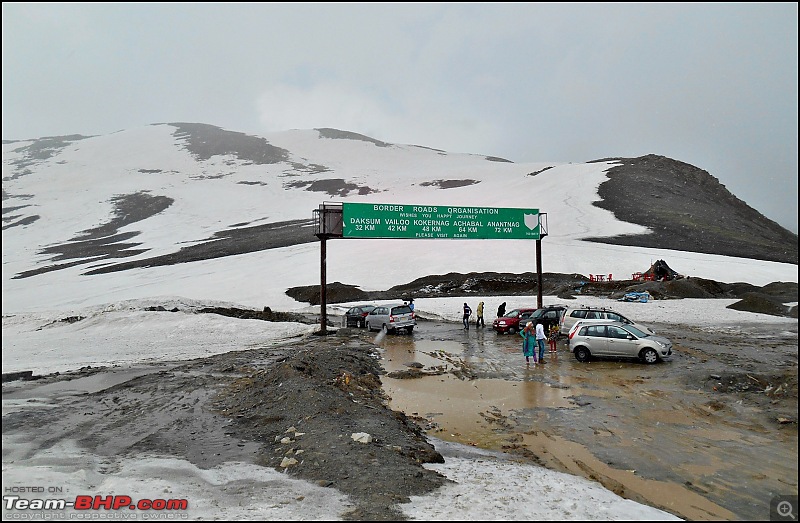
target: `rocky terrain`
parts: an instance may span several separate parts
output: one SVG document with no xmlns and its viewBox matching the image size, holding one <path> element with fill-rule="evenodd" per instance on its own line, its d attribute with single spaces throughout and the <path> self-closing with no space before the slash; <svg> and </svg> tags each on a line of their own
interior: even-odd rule
<svg viewBox="0 0 800 523">
<path fill-rule="evenodd" d="M 628 292 L 648 292 L 656 299 L 707 298 L 736 298 L 740 300 L 729 307 L 736 309 L 778 316 L 797 317 L 797 306 L 787 307 L 782 304 L 798 302 L 798 284 L 793 282 L 774 282 L 761 287 L 744 283 L 726 283 L 700 278 L 682 278 L 669 281 L 644 281 L 622 280 L 594 282 L 584 275 L 570 274 L 544 273 L 542 277 L 542 294 L 565 300 L 577 299 L 582 295 L 602 296 L 618 299 Z M 366 292 L 353 285 L 337 282 L 327 284 L 326 299 L 329 304 L 335 303 L 392 299 L 403 300 L 425 297 L 523 295 L 536 296 L 538 292 L 538 276 L 534 273 L 513 274 L 503 273 L 474 273 L 466 274 L 451 273 L 442 275 L 432 275 L 382 291 Z M 296 300 L 316 305 L 320 302 L 319 285 L 313 285 L 288 289 L 287 294 Z"/>
</svg>

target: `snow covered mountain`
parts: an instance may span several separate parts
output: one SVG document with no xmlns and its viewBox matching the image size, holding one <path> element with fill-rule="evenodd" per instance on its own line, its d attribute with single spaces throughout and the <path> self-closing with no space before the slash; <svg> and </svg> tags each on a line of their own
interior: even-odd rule
<svg viewBox="0 0 800 523">
<path fill-rule="evenodd" d="M 547 236 L 541 241 L 544 272 L 614 274 L 621 279 L 648 268 L 655 259 L 666 259 L 676 271 L 691 276 L 762 285 L 775 281 L 797 282 L 797 236 L 766 218 L 727 191 L 714 177 L 696 167 L 658 156 L 564 164 L 544 163 L 516 164 L 500 158 L 449 153 L 420 146 L 388 144 L 355 133 L 330 129 L 295 130 L 256 137 L 204 124 L 170 123 L 127 130 L 104 136 L 65 136 L 3 143 L 3 313 L 71 307 L 161 296 L 222 300 L 251 306 L 296 307 L 300 304 L 284 294 L 288 287 L 319 284 L 319 249 L 311 216 L 322 202 L 372 202 L 427 205 L 537 208 L 547 215 Z M 523 240 L 344 240 L 328 241 L 327 278 L 371 290 L 385 289 L 430 274 L 453 272 L 535 272 L 534 242 Z"/>
</svg>

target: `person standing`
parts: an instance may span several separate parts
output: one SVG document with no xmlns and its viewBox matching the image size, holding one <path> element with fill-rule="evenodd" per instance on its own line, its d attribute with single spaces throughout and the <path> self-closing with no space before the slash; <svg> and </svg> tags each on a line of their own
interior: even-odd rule
<svg viewBox="0 0 800 523">
<path fill-rule="evenodd" d="M 408 304 L 409 307 L 413 314 L 415 308 L 414 301 L 413 297 L 409 299 Z"/>
<path fill-rule="evenodd" d="M 506 302 L 504 302 L 498 307 L 497 314 L 497 318 L 502 317 L 505 315 L 506 309 Z"/>
<path fill-rule="evenodd" d="M 557 353 L 557 342 L 559 331 L 559 326 L 555 324 L 551 326 L 548 334 L 549 348 L 550 353 Z"/>
<path fill-rule="evenodd" d="M 537 362 L 536 345 L 535 333 L 532 322 L 529 321 L 520 333 L 523 339 L 523 343 L 522 350 L 526 360 L 526 364 L 530 364 L 530 359 L 532 356 L 534 365 L 535 366 Z"/>
<path fill-rule="evenodd" d="M 472 312 L 471 308 L 470 308 L 466 302 L 463 305 L 463 319 L 464 329 L 467 330 L 469 329 L 469 317 L 471 316 Z"/>
<path fill-rule="evenodd" d="M 484 316 L 484 302 L 480 301 L 477 307 L 476 312 L 477 317 L 476 320 L 476 327 L 485 327 Z"/>
<path fill-rule="evenodd" d="M 544 359 L 545 344 L 545 340 L 547 339 L 542 322 L 537 322 L 535 329 L 535 336 L 539 351 L 539 363 L 546 363 Z"/>
</svg>

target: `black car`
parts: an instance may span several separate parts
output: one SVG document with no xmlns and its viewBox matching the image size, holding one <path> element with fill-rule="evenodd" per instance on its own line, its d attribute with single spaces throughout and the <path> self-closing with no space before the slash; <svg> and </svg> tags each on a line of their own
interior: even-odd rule
<svg viewBox="0 0 800 523">
<path fill-rule="evenodd" d="M 364 305 L 359 305 L 352 307 L 345 312 L 343 319 L 343 323 L 345 327 L 355 326 L 361 328 L 365 327 L 365 322 L 366 316 L 376 308 L 376 305 L 370 305 L 366 304 Z"/>
<path fill-rule="evenodd" d="M 553 305 L 549 306 L 545 306 L 536 310 L 530 317 L 529 320 L 535 323 L 539 322 L 543 323 L 544 331 L 545 329 L 546 334 L 553 325 L 559 326 L 562 317 L 567 309 L 567 305 Z"/>
</svg>

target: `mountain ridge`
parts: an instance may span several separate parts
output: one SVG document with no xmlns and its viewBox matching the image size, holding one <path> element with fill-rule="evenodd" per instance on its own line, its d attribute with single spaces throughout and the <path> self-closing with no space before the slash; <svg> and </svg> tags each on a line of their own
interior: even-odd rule
<svg viewBox="0 0 800 523">
<path fill-rule="evenodd" d="M 600 185 L 598 193 L 602 200 L 592 205 L 611 211 L 620 220 L 645 226 L 652 230 L 651 234 L 635 235 L 622 235 L 610 238 L 588 238 L 584 240 L 612 244 L 680 250 L 798 264 L 798 236 L 763 215 L 727 190 L 717 179 L 706 171 L 687 163 L 653 154 L 635 158 L 610 158 L 594 161 L 618 161 L 622 164 L 607 170 L 608 180 Z"/>
<path fill-rule="evenodd" d="M 652 154 L 636 158 L 608 158 L 585 163 L 613 162 L 597 191 L 601 199 L 591 205 L 612 212 L 617 219 L 647 228 L 647 233 L 587 237 L 582 240 L 598 243 L 678 250 L 798 264 L 797 236 L 764 216 L 733 195 L 708 172 L 680 161 Z M 119 228 L 156 215 L 174 203 L 171 197 L 142 190 L 110 198 L 116 216 L 92 228 L 76 232 L 61 244 L 42 246 L 39 254 L 49 255 L 54 263 L 19 272 L 13 278 L 22 278 L 86 263 L 95 264 L 85 274 L 98 274 L 138 268 L 191 262 L 316 241 L 308 232 L 311 220 L 281 219 L 255 225 L 255 219 L 226 226 L 204 237 L 192 239 L 190 247 L 174 245 L 170 252 L 120 263 L 113 260 L 143 255 L 147 250 L 131 240 L 139 233 L 116 234 Z M 378 184 L 381 174 L 354 175 L 346 169 L 322 164 L 272 143 L 268 139 L 201 123 L 167 123 L 152 126 L 169 126 L 176 143 L 201 165 L 201 175 L 183 174 L 190 178 L 217 179 L 231 176 L 244 167 L 272 166 L 280 169 L 262 179 L 243 179 L 234 183 L 244 185 L 267 185 L 277 178 L 284 192 L 298 190 L 324 193 L 333 196 L 365 195 L 387 190 Z M 31 174 L 39 163 L 54 162 L 56 157 L 71 144 L 94 137 L 76 135 L 20 141 L 4 141 L 5 145 L 32 142 L 13 151 L 22 157 L 7 162 L 14 172 L 4 176 L 3 199 L 3 229 L 31 225 L 39 216 L 18 214 L 26 205 L 4 207 L 11 195 L 6 192 L 6 182 Z M 466 157 L 509 165 L 514 162 L 492 156 L 453 154 L 427 147 L 389 144 L 358 133 L 328 128 L 314 129 L 320 140 L 343 140 L 400 152 L 410 148 L 440 157 Z M 417 184 L 438 190 L 482 183 L 493 183 L 491 179 L 430 179 Z M 163 176 L 174 171 L 139 167 L 137 173 Z M 553 167 L 546 166 L 527 174 L 535 178 Z M 319 178 L 330 173 L 343 178 Z"/>
</svg>

